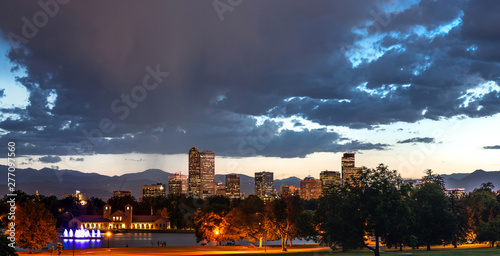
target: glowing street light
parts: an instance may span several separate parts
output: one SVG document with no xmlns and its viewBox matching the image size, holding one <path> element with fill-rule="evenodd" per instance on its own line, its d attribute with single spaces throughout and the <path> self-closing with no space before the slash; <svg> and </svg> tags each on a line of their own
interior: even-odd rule
<svg viewBox="0 0 500 256">
<path fill-rule="evenodd" d="M 109 243 L 110 239 L 112 233 L 109 231 L 105 233 L 107 234 L 106 235 L 108 239 L 108 248 L 110 248 L 110 241 Z"/>
<path fill-rule="evenodd" d="M 266 253 L 267 251 L 267 241 L 266 234 L 267 232 L 265 224 L 264 227 L 264 232 L 263 236 L 264 242 L 264 249 Z M 264 218 L 263 221 L 267 220 L 266 219 L 266 217 L 263 213 L 257 212 L 256 212 L 256 215 L 260 215 Z M 259 226 L 262 226 L 263 223 L 259 222 Z"/>
</svg>

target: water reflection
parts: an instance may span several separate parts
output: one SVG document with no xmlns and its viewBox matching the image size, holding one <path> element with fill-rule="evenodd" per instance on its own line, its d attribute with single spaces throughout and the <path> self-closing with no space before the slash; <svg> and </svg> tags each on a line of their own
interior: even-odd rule
<svg viewBox="0 0 500 256">
<path fill-rule="evenodd" d="M 75 249 L 97 248 L 102 248 L 101 244 L 103 244 L 104 243 L 100 240 L 90 239 L 75 239 L 74 241 L 75 245 Z M 63 239 L 63 249 L 73 249 L 73 240 L 71 239 Z M 107 247 L 107 243 L 105 246 Z"/>
<path fill-rule="evenodd" d="M 113 233 L 109 239 L 110 248 L 125 247 L 148 247 L 155 246 L 153 247 L 164 246 L 197 246 L 202 244 L 197 242 L 194 233 Z M 106 237 L 101 240 L 89 239 L 75 239 L 75 249 L 98 248 L 108 248 L 108 237 Z M 73 247 L 73 239 L 61 239 L 57 242 L 63 242 L 63 250 L 71 250 Z M 252 244 L 258 246 L 258 242 L 238 241 L 235 245 L 248 245 Z M 310 244 L 314 242 L 308 241 L 294 239 L 292 244 Z M 280 245 L 280 240 L 276 241 L 268 241 L 266 245 Z M 51 246 L 57 247 L 56 244 L 50 244 L 46 246 L 51 249 Z M 27 250 L 16 248 L 19 251 L 27 251 Z M 217 245 L 213 242 L 207 245 Z"/>
</svg>

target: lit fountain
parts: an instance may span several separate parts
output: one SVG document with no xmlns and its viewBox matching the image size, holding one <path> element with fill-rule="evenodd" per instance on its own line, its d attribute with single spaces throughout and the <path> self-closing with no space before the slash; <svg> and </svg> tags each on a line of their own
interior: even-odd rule
<svg viewBox="0 0 500 256">
<path fill-rule="evenodd" d="M 61 238 L 66 239 L 103 239 L 103 235 L 102 237 L 99 229 L 90 231 L 82 227 L 83 228 L 77 229 L 74 231 L 70 228 L 69 231 L 65 229 Z"/>
</svg>

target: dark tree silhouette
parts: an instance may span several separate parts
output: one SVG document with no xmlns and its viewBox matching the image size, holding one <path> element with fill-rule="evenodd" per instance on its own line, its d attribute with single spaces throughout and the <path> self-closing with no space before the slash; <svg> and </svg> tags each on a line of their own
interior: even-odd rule
<svg viewBox="0 0 500 256">
<path fill-rule="evenodd" d="M 431 250 L 430 245 L 438 244 L 442 244 L 443 240 L 451 240 L 452 237 L 457 227 L 456 222 L 456 216 L 449 210 L 449 202 L 440 184 L 432 182 L 427 182 L 420 185 L 415 191 L 413 195 L 413 211 L 415 215 L 416 223 L 416 232 L 419 242 L 427 246 L 427 250 Z"/>
<path fill-rule="evenodd" d="M 489 242 L 492 248 L 496 241 L 500 241 L 500 219 L 496 219 L 488 222 L 484 222 L 479 225 L 477 239 L 480 242 Z"/>
<path fill-rule="evenodd" d="M 12 242 L 9 241 L 7 236 L 1 233 L 0 234 L 0 255 L 3 256 L 16 256 L 18 255 L 13 247 L 12 247 L 8 245 Z"/>
<path fill-rule="evenodd" d="M 28 249 L 30 254 L 32 253 L 33 249 L 39 249 L 51 242 L 56 242 L 58 233 L 55 228 L 56 221 L 47 209 L 41 203 L 28 201 L 19 208 L 16 214 L 16 243 L 18 247 Z"/>
</svg>

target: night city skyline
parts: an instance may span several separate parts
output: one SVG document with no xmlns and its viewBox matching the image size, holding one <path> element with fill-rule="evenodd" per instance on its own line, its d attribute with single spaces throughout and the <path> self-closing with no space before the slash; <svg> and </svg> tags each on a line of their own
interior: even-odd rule
<svg viewBox="0 0 500 256">
<path fill-rule="evenodd" d="M 274 172 L 274 180 L 294 176 L 302 179 L 309 174 L 319 180 L 319 173 L 326 170 L 341 172 L 341 156 L 347 152 L 356 153 L 356 166 L 374 168 L 382 163 L 399 172 L 404 178 L 421 178 L 427 168 L 439 174 L 470 173 L 478 169 L 499 171 L 500 136 L 496 136 L 500 118 L 499 54 L 500 4 L 495 1 L 368 1 L 356 2 L 334 1 L 233 1 L 233 6 L 216 1 L 122 2 L 55 1 L 6 1 L 0 5 L 0 134 L 2 141 L 16 141 L 18 168 L 43 168 L 68 169 L 113 176 L 153 169 L 188 175 L 188 151 L 193 147 L 215 152 L 215 174 L 239 173 L 251 176 L 256 172 Z"/>
</svg>

